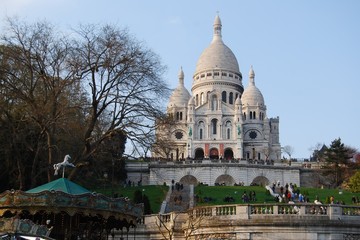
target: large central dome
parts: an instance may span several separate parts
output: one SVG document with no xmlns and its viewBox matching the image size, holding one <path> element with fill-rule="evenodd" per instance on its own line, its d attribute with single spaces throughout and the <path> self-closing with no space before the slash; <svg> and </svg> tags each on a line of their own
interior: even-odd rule
<svg viewBox="0 0 360 240">
<path fill-rule="evenodd" d="M 201 72 L 213 69 L 219 69 L 229 71 L 236 73 L 240 72 L 238 63 L 236 58 L 231 49 L 224 44 L 222 40 L 221 31 L 222 26 L 221 21 L 218 15 L 216 15 L 214 23 L 214 32 L 213 39 L 209 47 L 206 48 L 201 55 L 197 63 L 195 74 Z"/>
</svg>

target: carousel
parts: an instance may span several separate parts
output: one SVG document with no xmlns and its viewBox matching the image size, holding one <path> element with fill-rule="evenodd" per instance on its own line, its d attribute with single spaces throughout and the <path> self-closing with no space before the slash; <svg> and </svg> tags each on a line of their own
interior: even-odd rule
<svg viewBox="0 0 360 240">
<path fill-rule="evenodd" d="M 128 233 L 130 228 L 136 228 L 137 223 L 141 220 L 143 213 L 143 204 L 134 204 L 126 198 L 110 198 L 98 193 L 92 192 L 69 180 L 64 177 L 64 172 L 65 166 L 63 166 L 63 177 L 46 184 L 40 186 L 25 192 L 18 190 L 9 190 L 0 194 L 0 239 L 59 239 L 77 240 L 80 239 L 109 239 L 109 236 L 114 236 L 114 229 L 121 233 L 121 240 Z"/>
</svg>

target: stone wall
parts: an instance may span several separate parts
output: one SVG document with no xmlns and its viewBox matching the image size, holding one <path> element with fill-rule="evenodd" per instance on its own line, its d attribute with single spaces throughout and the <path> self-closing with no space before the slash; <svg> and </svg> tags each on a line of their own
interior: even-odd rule
<svg viewBox="0 0 360 240">
<path fill-rule="evenodd" d="M 137 229 L 130 229 L 128 235 L 130 239 L 171 239 L 170 236 L 174 239 L 207 239 L 266 240 L 270 239 L 285 240 L 305 239 L 310 240 L 329 240 L 360 239 L 360 207 L 339 205 L 296 204 L 292 205 L 266 204 L 254 204 L 252 205 L 222 205 L 202 207 L 197 207 L 186 213 L 172 213 L 160 215 L 150 215 L 145 217 L 143 224 L 138 225 Z"/>
<path fill-rule="evenodd" d="M 243 185 L 248 186 L 255 182 L 258 178 L 265 186 L 280 181 L 281 184 L 292 183 L 300 187 L 300 172 L 299 168 L 288 167 L 281 166 L 248 164 L 226 163 L 214 163 L 208 162 L 185 164 L 174 164 L 172 161 L 164 164 L 149 164 L 149 185 L 160 185 L 164 183 L 170 185 L 173 179 L 176 182 L 181 182 L 183 178 L 190 177 L 196 180 L 191 184 L 202 183 L 211 186 L 224 183 L 224 185 L 245 184 Z"/>
</svg>

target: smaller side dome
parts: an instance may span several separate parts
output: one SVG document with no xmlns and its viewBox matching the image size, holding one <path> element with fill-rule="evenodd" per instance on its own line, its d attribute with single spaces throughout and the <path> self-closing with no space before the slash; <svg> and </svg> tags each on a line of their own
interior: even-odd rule
<svg viewBox="0 0 360 240">
<path fill-rule="evenodd" d="M 186 107 L 188 103 L 191 96 L 188 90 L 185 88 L 184 83 L 184 73 L 181 66 L 178 76 L 179 78 L 179 83 L 177 87 L 175 89 L 170 97 L 168 105 L 168 108 L 177 107 Z"/>
<path fill-rule="evenodd" d="M 253 69 L 251 65 L 251 67 L 249 73 L 249 84 L 247 88 L 245 89 L 241 99 L 243 104 L 245 105 L 254 106 L 260 105 L 261 106 L 265 106 L 265 104 L 263 96 L 260 90 L 255 86 L 255 82 L 254 77 L 255 79 L 255 74 Z"/>
</svg>

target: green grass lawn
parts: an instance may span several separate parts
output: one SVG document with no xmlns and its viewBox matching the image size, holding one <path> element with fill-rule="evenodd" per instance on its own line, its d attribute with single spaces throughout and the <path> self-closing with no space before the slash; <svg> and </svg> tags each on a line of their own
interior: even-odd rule
<svg viewBox="0 0 360 240">
<path fill-rule="evenodd" d="M 256 200 L 248 203 L 275 203 L 275 199 L 270 195 L 269 195 L 264 187 L 256 186 L 196 186 L 193 194 L 197 195 L 199 200 L 196 204 L 198 206 L 231 204 L 243 204 L 242 196 L 245 191 L 248 195 L 253 190 L 256 194 Z M 169 186 L 142 186 L 126 187 L 114 186 L 113 192 L 119 196 L 127 197 L 132 199 L 136 190 L 139 190 L 149 197 L 151 209 L 153 213 L 158 213 L 160 209 L 162 201 L 165 199 Z M 348 205 L 353 205 L 351 200 L 352 196 L 356 196 L 360 198 L 360 193 L 354 194 L 344 190 L 340 195 L 338 189 L 300 188 L 299 189 L 302 194 L 306 193 L 312 204 L 317 196 L 321 202 L 325 204 L 327 197 L 334 196 L 335 201 L 342 201 Z M 111 197 L 112 192 L 111 187 L 105 186 L 107 187 L 96 188 L 92 190 L 94 191 Z M 223 200 L 227 197 L 231 197 L 235 200 L 232 202 L 226 202 Z M 212 201 L 206 201 L 206 198 L 212 197 Z"/>
<path fill-rule="evenodd" d="M 326 198 L 329 197 L 333 196 L 334 198 L 334 202 L 336 203 L 337 201 L 342 202 L 347 205 L 353 205 L 352 200 L 352 196 L 355 196 L 360 197 L 360 193 L 352 193 L 348 191 L 336 189 L 332 189 L 306 188 L 299 188 L 301 193 L 308 193 L 309 199 L 310 197 L 310 202 L 314 202 L 314 201 L 317 195 L 319 199 L 322 203 L 326 203 Z"/>
<path fill-rule="evenodd" d="M 197 186 L 194 192 L 199 198 L 196 204 L 199 206 L 211 205 L 232 204 L 243 204 L 242 198 L 242 194 L 243 195 L 245 191 L 248 196 L 251 191 L 254 191 L 256 195 L 256 200 L 249 203 L 275 203 L 275 199 L 270 195 L 266 194 L 266 190 L 264 187 L 256 186 Z M 232 202 L 226 202 L 223 200 L 227 197 L 231 197 L 235 200 Z M 212 199 L 211 201 L 207 201 L 208 197 Z"/>
<path fill-rule="evenodd" d="M 199 196 L 199 200 L 197 203 L 198 206 L 212 205 L 227 204 L 243 204 L 242 197 L 245 190 L 248 196 L 250 191 L 255 191 L 257 200 L 249 203 L 275 203 L 275 199 L 270 195 L 269 195 L 264 187 L 256 186 L 197 186 L 194 192 Z M 321 202 L 325 204 L 326 202 L 326 198 L 332 196 L 335 198 L 335 201 L 343 202 L 348 205 L 353 205 L 352 200 L 351 201 L 352 196 L 358 196 L 360 199 L 360 193 L 354 194 L 347 191 L 343 191 L 340 195 L 338 189 L 329 189 L 307 188 L 299 188 L 301 194 L 306 194 L 309 198 L 309 199 L 312 204 L 317 196 Z M 233 198 L 235 202 L 225 202 L 224 199 L 228 196 Z M 210 197 L 213 199 L 210 201 L 206 201 Z"/>
<path fill-rule="evenodd" d="M 131 200 L 133 198 L 135 190 L 139 190 L 149 198 L 151 209 L 153 213 L 158 213 L 160 210 L 161 204 L 165 198 L 168 190 L 170 188 L 167 186 L 160 186 L 148 185 L 146 186 L 122 187 L 117 186 L 113 188 L 113 192 L 117 194 L 120 197 L 127 197 Z M 112 194 L 112 189 L 108 187 L 104 187 L 106 188 L 97 188 L 93 190 L 96 192 L 101 193 L 107 196 L 111 196 Z"/>
</svg>

